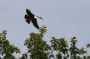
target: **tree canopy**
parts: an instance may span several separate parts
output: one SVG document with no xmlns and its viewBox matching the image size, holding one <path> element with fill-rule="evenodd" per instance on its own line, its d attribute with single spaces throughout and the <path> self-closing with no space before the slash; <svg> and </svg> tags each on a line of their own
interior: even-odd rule
<svg viewBox="0 0 90 59">
<path fill-rule="evenodd" d="M 26 52 L 19 57 L 19 59 L 90 59 L 90 55 L 88 55 L 86 49 L 90 47 L 90 44 L 87 44 L 86 47 L 78 48 L 76 44 L 78 43 L 76 42 L 78 42 L 76 37 L 72 37 L 70 43 L 70 44 L 66 42 L 68 41 L 64 38 L 60 38 L 52 37 L 50 41 L 50 44 L 47 43 L 47 40 L 46 42 L 44 38 L 45 36 L 45 32 L 46 34 L 47 30 L 45 26 L 42 26 L 37 33 L 31 32 L 24 42 L 24 46 L 28 47 L 27 48 L 27 52 Z M 15 57 L 14 53 L 20 53 L 20 49 L 17 47 L 16 47 L 12 44 L 10 44 L 10 42 L 7 38 L 7 36 L 6 38 L 7 33 L 6 31 L 2 31 L 0 34 L 0 59 L 17 59 L 17 57 Z"/>
</svg>

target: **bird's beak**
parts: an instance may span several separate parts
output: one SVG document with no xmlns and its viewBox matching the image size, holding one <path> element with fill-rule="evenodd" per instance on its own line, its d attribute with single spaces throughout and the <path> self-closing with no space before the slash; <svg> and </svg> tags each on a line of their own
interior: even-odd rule
<svg viewBox="0 0 90 59">
<path fill-rule="evenodd" d="M 33 17 L 37 19 L 42 19 L 43 21 L 43 18 L 39 16 L 37 16 Z"/>
</svg>

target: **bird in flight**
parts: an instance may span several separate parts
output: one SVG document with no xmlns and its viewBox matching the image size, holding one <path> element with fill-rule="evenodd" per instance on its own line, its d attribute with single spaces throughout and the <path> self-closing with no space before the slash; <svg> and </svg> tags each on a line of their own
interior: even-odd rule
<svg viewBox="0 0 90 59">
<path fill-rule="evenodd" d="M 25 20 L 29 25 L 31 21 L 35 28 L 36 27 L 38 29 L 39 29 L 38 22 L 37 24 L 37 19 L 44 19 L 42 17 L 34 15 L 29 9 L 26 9 L 26 13 L 24 18 L 27 20 Z"/>
</svg>

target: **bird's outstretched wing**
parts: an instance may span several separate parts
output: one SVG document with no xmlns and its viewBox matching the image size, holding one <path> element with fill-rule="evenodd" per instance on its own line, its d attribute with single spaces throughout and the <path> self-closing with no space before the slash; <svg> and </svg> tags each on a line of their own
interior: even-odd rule
<svg viewBox="0 0 90 59">
<path fill-rule="evenodd" d="M 29 24 L 30 24 L 30 20 L 28 15 L 26 15 L 23 17 L 27 20 L 24 20 Z"/>
<path fill-rule="evenodd" d="M 24 20 L 29 24 L 30 24 L 30 20 L 28 19 Z"/>
<path fill-rule="evenodd" d="M 33 19 L 32 22 L 34 26 L 38 29 L 39 29 L 39 27 L 36 19 Z"/>
<path fill-rule="evenodd" d="M 33 15 L 29 9 L 26 9 L 26 13 L 30 16 L 34 16 L 34 13 Z"/>
</svg>

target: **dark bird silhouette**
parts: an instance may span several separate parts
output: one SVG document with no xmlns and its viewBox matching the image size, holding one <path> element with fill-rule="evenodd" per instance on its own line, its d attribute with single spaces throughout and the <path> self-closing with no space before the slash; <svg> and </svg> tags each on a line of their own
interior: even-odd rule
<svg viewBox="0 0 90 59">
<path fill-rule="evenodd" d="M 42 17 L 38 16 L 36 16 L 32 13 L 31 12 L 29 9 L 26 9 L 26 11 L 27 15 L 26 13 L 24 18 L 27 20 L 25 20 L 29 25 L 31 21 L 33 25 L 38 29 L 39 29 L 38 22 L 37 24 L 37 19 L 44 19 Z"/>
</svg>

